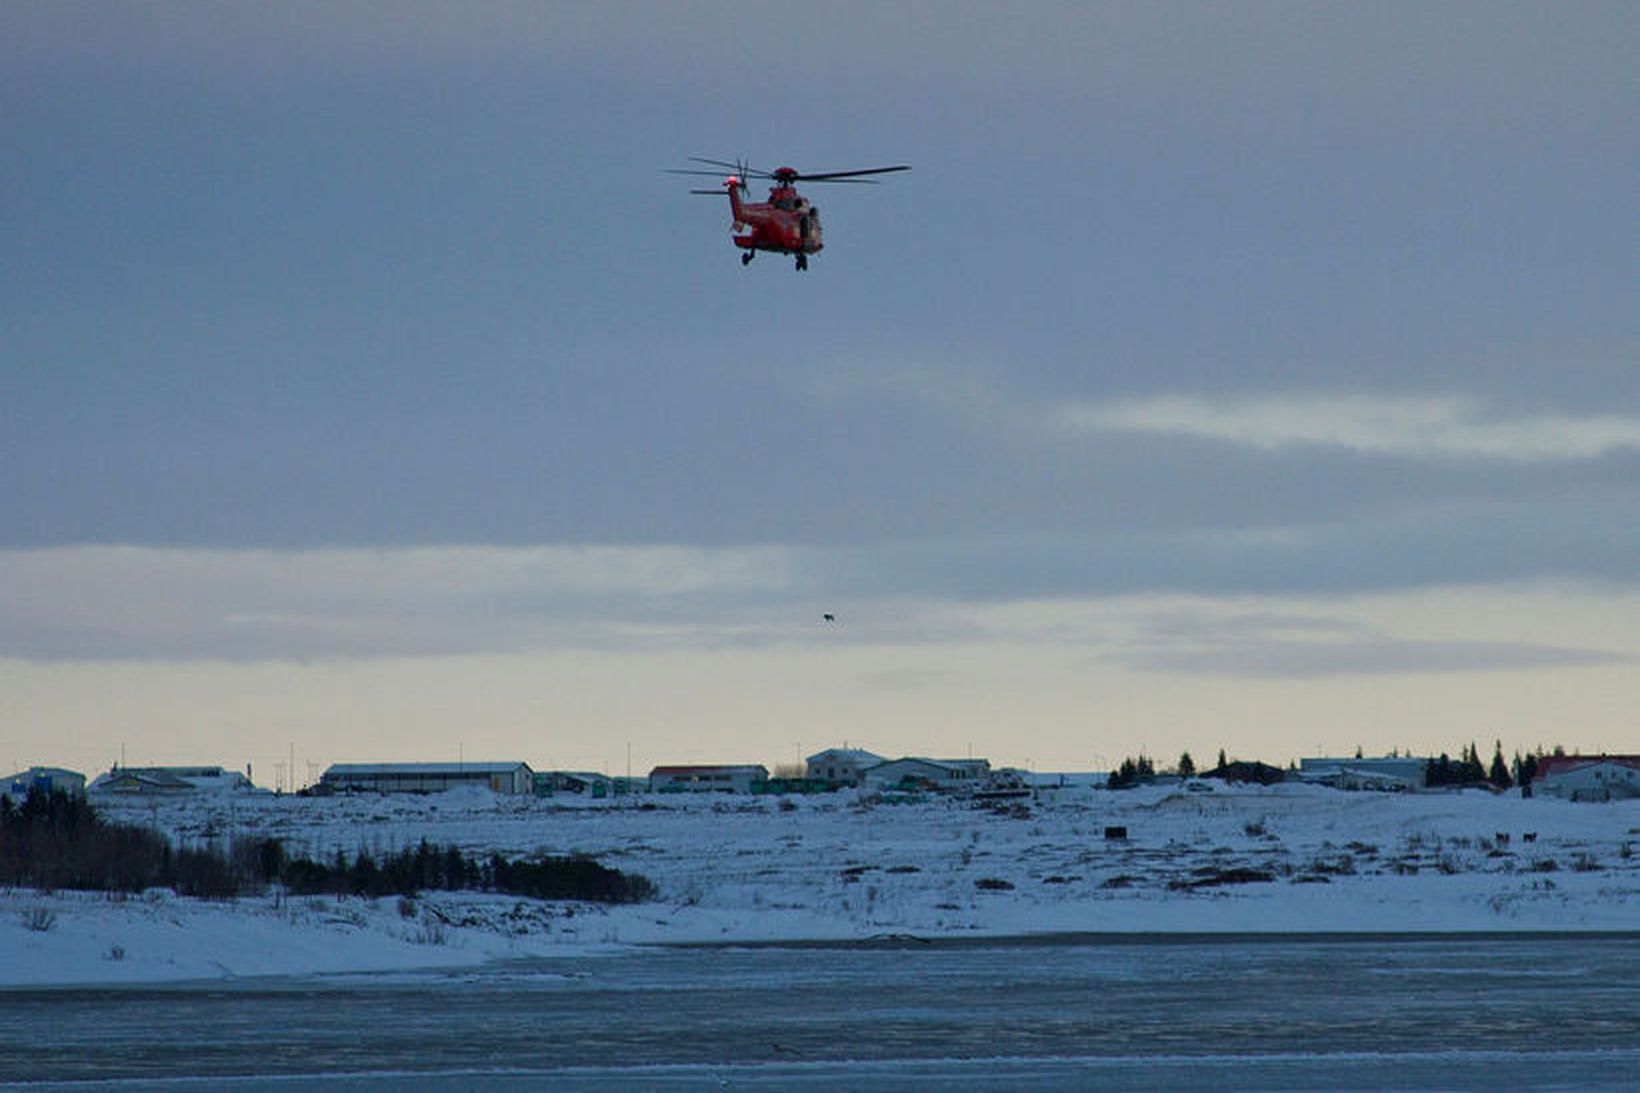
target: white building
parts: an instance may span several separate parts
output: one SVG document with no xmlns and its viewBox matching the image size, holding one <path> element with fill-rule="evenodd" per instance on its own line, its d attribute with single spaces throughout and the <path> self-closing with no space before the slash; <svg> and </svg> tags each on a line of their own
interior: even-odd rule
<svg viewBox="0 0 1640 1093">
<path fill-rule="evenodd" d="M 849 785 L 860 785 L 864 771 L 885 761 L 883 757 L 862 749 L 846 748 L 829 748 L 806 758 L 806 777 L 811 780 L 832 782 Z"/>
<path fill-rule="evenodd" d="M 1021 773 L 1027 785 L 1036 790 L 1082 790 L 1101 789 L 1106 786 L 1109 776 L 1108 772 L 1044 772 L 1026 771 Z"/>
<path fill-rule="evenodd" d="M 1414 757 L 1383 757 L 1379 758 L 1308 758 L 1300 760 L 1299 780 L 1350 790 L 1414 791 L 1425 788 L 1427 776 L 1426 760 Z"/>
<path fill-rule="evenodd" d="M 1531 784 L 1534 795 L 1553 796 L 1578 801 L 1602 801 L 1640 797 L 1640 756 L 1548 756 L 1539 759 L 1535 776 Z"/>
<path fill-rule="evenodd" d="M 455 763 L 415 763 L 333 764 L 322 776 L 320 786 L 332 791 L 353 791 L 433 793 L 466 786 L 476 786 L 500 794 L 530 794 L 533 788 L 533 772 L 524 762 L 459 762 Z"/>
<path fill-rule="evenodd" d="M 47 793 L 62 791 L 70 795 L 83 797 L 86 793 L 86 779 L 84 775 L 67 769 L 35 766 L 19 773 L 0 778 L 0 796 L 9 796 L 16 802 L 20 802 L 26 798 L 31 789 L 39 789 Z"/>
<path fill-rule="evenodd" d="M 244 773 L 215 765 L 196 766 L 138 767 L 116 767 L 95 779 L 87 789 L 91 795 L 177 795 L 204 792 L 261 792 Z"/>
<path fill-rule="evenodd" d="M 750 794 L 753 782 L 766 782 L 769 776 L 766 768 L 760 764 L 750 765 L 675 765 L 654 767 L 650 775 L 650 791 L 663 793 L 696 792 L 717 792 Z"/>
<path fill-rule="evenodd" d="M 862 772 L 862 784 L 868 787 L 879 789 L 905 785 L 916 785 L 943 792 L 957 792 L 970 791 L 983 782 L 990 772 L 990 763 L 984 759 L 931 759 L 920 757 L 904 757 L 875 765 Z"/>
</svg>

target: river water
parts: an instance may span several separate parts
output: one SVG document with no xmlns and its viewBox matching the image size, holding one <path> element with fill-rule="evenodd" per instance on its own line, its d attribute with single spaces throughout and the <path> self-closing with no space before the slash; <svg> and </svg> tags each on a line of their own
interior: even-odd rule
<svg viewBox="0 0 1640 1093">
<path fill-rule="evenodd" d="M 756 1089 L 1412 1089 L 1640 1089 L 1640 933 L 1615 936 L 1267 937 L 1100 937 L 955 943 L 892 939 L 866 945 L 648 949 L 615 956 L 502 963 L 458 972 L 220 981 L 159 987 L 0 991 L 0 1080 L 53 1089 L 439 1090 Z"/>
</svg>

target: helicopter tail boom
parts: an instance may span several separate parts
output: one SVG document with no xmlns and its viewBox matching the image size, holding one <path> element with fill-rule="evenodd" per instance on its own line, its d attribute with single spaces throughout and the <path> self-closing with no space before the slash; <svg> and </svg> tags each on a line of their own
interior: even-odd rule
<svg viewBox="0 0 1640 1093">
<path fill-rule="evenodd" d="M 741 180 L 737 177 L 732 175 L 725 181 L 724 186 L 728 193 L 734 226 L 738 231 L 745 223 L 741 193 Z"/>
</svg>

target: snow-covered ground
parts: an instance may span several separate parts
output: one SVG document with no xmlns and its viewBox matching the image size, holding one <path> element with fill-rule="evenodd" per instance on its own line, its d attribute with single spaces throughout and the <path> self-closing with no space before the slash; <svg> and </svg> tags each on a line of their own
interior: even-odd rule
<svg viewBox="0 0 1640 1093">
<path fill-rule="evenodd" d="M 433 796 L 308 798 L 240 795 L 105 804 L 108 818 L 157 827 L 188 844 L 275 835 L 295 854 L 398 850 L 422 840 L 509 855 L 584 853 L 656 881 L 661 896 L 647 904 L 613 907 L 540 903 L 497 895 L 433 892 L 413 900 L 262 896 L 217 904 L 156 893 L 122 899 L 85 893 L 0 892 L 0 985 L 120 982 L 458 966 L 508 956 L 591 954 L 650 942 L 739 942 L 1091 932 L 1640 930 L 1640 801 L 1582 804 L 1488 793 L 1385 795 L 1286 785 L 1187 792 L 1174 787 L 1115 792 L 1077 788 L 985 808 L 963 800 L 890 805 L 847 792 L 809 798 L 651 797 L 605 803 L 507 798 L 469 790 Z M 1106 839 L 1107 827 L 1126 827 L 1128 839 Z"/>
</svg>

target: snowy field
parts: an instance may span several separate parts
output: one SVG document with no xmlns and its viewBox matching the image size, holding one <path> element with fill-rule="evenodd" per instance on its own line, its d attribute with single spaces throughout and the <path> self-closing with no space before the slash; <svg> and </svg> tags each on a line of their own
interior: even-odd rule
<svg viewBox="0 0 1640 1093">
<path fill-rule="evenodd" d="M 162 891 L 124 899 L 84 893 L 0 892 L 0 986 L 117 983 L 462 966 L 508 957 L 590 955 L 657 943 L 749 943 L 1083 933 L 1640 931 L 1640 801 L 1582 804 L 1481 792 L 1381 795 L 1294 785 L 1192 792 L 1162 787 L 1117 793 L 1076 787 L 985 807 L 958 800 L 889 805 L 846 792 L 809 798 L 649 797 L 607 803 L 505 798 L 468 790 L 433 796 L 308 798 L 239 795 L 105 804 L 107 818 L 158 828 L 189 844 L 223 843 L 239 836 L 276 836 L 296 855 L 396 851 L 422 840 L 511 856 L 581 853 L 656 881 L 661 896 L 647 904 L 615 907 L 538 903 L 494 894 L 432 893 L 414 900 L 262 896 L 224 903 L 181 899 Z M 1106 838 L 1107 827 L 1126 827 L 1127 839 Z"/>
</svg>

